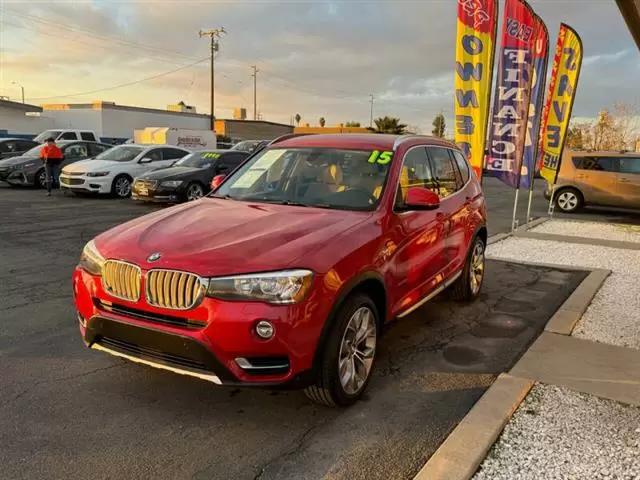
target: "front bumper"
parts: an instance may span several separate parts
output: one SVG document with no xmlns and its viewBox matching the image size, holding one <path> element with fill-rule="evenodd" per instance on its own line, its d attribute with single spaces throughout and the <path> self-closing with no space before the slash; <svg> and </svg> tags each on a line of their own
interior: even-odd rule
<svg viewBox="0 0 640 480">
<path fill-rule="evenodd" d="M 73 277 L 73 290 L 81 334 L 86 346 L 139 363 L 208 381 L 214 384 L 300 388 L 313 382 L 312 365 L 320 333 L 330 309 L 329 296 L 317 294 L 311 297 L 321 299 L 308 306 L 309 299 L 301 304 L 293 306 L 275 306 L 254 302 L 226 302 L 206 297 L 195 309 L 184 311 L 161 309 L 148 305 L 144 299 L 133 303 L 110 297 L 103 289 L 99 279 L 77 268 Z M 269 320 L 275 327 L 276 334 L 269 340 L 260 339 L 254 332 L 255 323 L 264 319 Z M 309 318 L 309 310 L 314 312 L 313 318 Z"/>
<path fill-rule="evenodd" d="M 135 181 L 132 187 L 132 192 L 131 199 L 139 201 L 157 203 L 179 203 L 184 199 L 183 185 L 176 187 L 164 187 L 155 182 Z"/>
<path fill-rule="evenodd" d="M 23 170 L 12 170 L 6 178 L 5 181 L 11 185 L 24 186 L 35 186 L 35 178 L 36 172 L 26 172 Z"/>
<path fill-rule="evenodd" d="M 110 194 L 113 179 L 109 176 L 103 177 L 88 177 L 84 175 L 78 176 L 70 175 L 62 173 L 59 177 L 60 188 L 74 191 L 91 193 Z"/>
</svg>

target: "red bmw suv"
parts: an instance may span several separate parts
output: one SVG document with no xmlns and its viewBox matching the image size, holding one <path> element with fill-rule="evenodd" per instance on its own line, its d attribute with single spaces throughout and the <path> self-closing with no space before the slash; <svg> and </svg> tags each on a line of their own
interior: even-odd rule
<svg viewBox="0 0 640 480">
<path fill-rule="evenodd" d="M 143 216 L 102 233 L 85 246 L 72 281 L 81 335 L 88 347 L 140 363 L 224 385 L 263 386 L 291 386 L 304 389 L 311 400 L 331 406 L 349 405 L 362 394 L 370 380 L 380 331 L 385 323 L 407 315 L 447 288 L 461 301 L 472 301 L 479 295 L 484 275 L 484 254 L 487 238 L 485 197 L 462 152 L 454 144 L 432 137 L 346 134 L 296 136 L 278 140 L 256 153 L 222 181 L 213 193 L 199 200 Z"/>
</svg>

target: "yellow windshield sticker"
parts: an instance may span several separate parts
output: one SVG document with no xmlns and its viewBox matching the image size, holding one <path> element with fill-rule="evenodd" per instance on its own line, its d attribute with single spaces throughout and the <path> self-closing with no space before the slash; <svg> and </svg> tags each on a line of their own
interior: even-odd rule
<svg viewBox="0 0 640 480">
<path fill-rule="evenodd" d="M 221 155 L 220 153 L 214 152 L 207 152 L 202 155 L 201 158 L 206 159 L 216 159 L 220 157 Z"/>
<path fill-rule="evenodd" d="M 386 165 L 390 163 L 392 159 L 393 155 L 393 151 L 385 151 L 381 152 L 377 150 L 374 150 L 368 159 L 368 162 L 372 164 L 377 163 L 381 165 Z"/>
</svg>

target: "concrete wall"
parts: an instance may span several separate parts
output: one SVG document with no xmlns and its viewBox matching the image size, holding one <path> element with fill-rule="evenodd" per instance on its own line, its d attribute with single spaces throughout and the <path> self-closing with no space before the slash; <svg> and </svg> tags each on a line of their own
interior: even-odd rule
<svg viewBox="0 0 640 480">
<path fill-rule="evenodd" d="M 45 130 L 53 127 L 53 118 L 42 116 L 26 116 L 24 111 L 6 108 L 0 106 L 0 131 L 7 130 L 7 136 L 16 135 L 34 136 Z"/>
<path fill-rule="evenodd" d="M 122 137 L 133 138 L 134 134 L 134 130 L 149 127 L 168 127 L 199 130 L 210 130 L 210 119 L 206 116 L 190 114 L 182 114 L 158 112 L 132 111 L 118 109 L 102 108 L 102 135 L 106 137 Z"/>
<path fill-rule="evenodd" d="M 91 130 L 95 132 L 100 136 L 102 135 L 103 126 L 101 110 L 80 109 L 76 110 L 45 110 L 46 114 L 54 118 L 55 128 L 62 129 L 76 129 Z"/>
</svg>

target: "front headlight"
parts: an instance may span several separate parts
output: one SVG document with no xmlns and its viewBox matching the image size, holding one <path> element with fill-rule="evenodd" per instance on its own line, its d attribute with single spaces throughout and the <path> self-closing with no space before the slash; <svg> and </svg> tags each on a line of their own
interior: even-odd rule
<svg viewBox="0 0 640 480">
<path fill-rule="evenodd" d="M 183 181 L 175 180 L 171 181 L 167 181 L 161 182 L 160 186 L 162 187 L 175 188 L 179 186 L 183 183 Z"/>
<path fill-rule="evenodd" d="M 109 175 L 110 172 L 108 171 L 103 171 L 99 172 L 89 172 L 85 175 L 88 177 L 103 177 Z"/>
<path fill-rule="evenodd" d="M 95 242 L 92 240 L 87 243 L 83 249 L 78 266 L 93 275 L 100 276 L 102 272 L 102 269 L 105 263 L 105 260 L 96 248 Z"/>
<path fill-rule="evenodd" d="M 22 168 L 26 168 L 35 166 L 36 165 L 41 162 L 35 161 L 31 161 L 22 165 Z"/>
<path fill-rule="evenodd" d="M 314 272 L 307 270 L 290 270 L 285 271 L 212 278 L 210 278 L 206 296 L 227 300 L 261 301 L 274 304 L 294 304 L 303 300 L 311 286 Z"/>
</svg>

